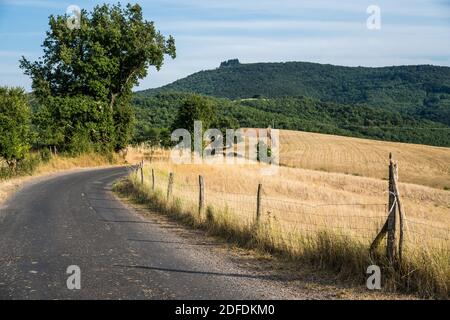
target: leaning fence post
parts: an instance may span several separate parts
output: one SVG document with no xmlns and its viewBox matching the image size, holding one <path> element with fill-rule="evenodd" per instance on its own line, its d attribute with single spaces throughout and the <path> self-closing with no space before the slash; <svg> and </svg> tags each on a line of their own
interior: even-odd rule
<svg viewBox="0 0 450 320">
<path fill-rule="evenodd" d="M 258 184 L 257 199 L 256 217 L 257 222 L 261 221 L 260 220 L 261 212 L 261 200 L 262 188 L 262 184 L 260 183 Z"/>
<path fill-rule="evenodd" d="M 173 186 L 174 176 L 172 172 L 170 172 L 169 175 L 168 185 L 167 194 L 167 200 L 169 200 L 171 195 L 172 195 L 172 190 Z"/>
<path fill-rule="evenodd" d="M 397 196 L 395 192 L 395 183 L 396 175 L 395 168 L 394 164 L 392 160 L 392 154 L 388 157 L 390 158 L 389 171 L 389 202 L 388 206 L 389 210 L 389 214 L 387 224 L 387 256 L 390 262 L 392 262 L 395 260 L 396 250 L 395 246 L 396 240 L 396 216 L 397 200 Z"/>
<path fill-rule="evenodd" d="M 405 227 L 405 216 L 400 197 L 398 189 L 398 165 L 392 159 L 392 155 L 390 152 L 389 157 L 390 162 L 389 165 L 389 193 L 388 216 L 387 220 L 371 245 L 370 250 L 370 255 L 373 259 L 373 253 L 387 232 L 387 241 L 386 254 L 390 263 L 395 263 L 398 256 L 398 261 L 401 261 L 403 256 L 404 235 Z M 399 226 L 400 230 L 398 248 L 396 246 L 396 221 L 397 207 L 399 214 Z"/>
<path fill-rule="evenodd" d="M 154 192 L 155 188 L 155 178 L 154 169 L 152 169 L 152 189 Z"/>
<path fill-rule="evenodd" d="M 203 211 L 204 207 L 204 179 L 202 175 L 199 175 L 199 215 L 201 215 Z"/>
</svg>

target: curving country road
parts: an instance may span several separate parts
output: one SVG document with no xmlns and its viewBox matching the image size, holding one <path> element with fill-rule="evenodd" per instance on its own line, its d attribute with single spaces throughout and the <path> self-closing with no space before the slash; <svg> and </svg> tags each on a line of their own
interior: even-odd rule
<svg viewBox="0 0 450 320">
<path fill-rule="evenodd" d="M 201 238 L 187 238 L 172 230 L 170 226 L 142 216 L 115 198 L 110 189 L 112 183 L 127 173 L 127 168 L 113 168 L 89 170 L 61 175 L 28 185 L 13 196 L 0 210 L 0 299 L 258 299 L 308 297 L 307 293 L 294 293 L 277 284 L 276 280 L 264 275 L 252 273 L 238 266 L 229 259 L 226 254 L 210 249 L 211 244 Z M 79 266 L 81 271 L 81 290 L 69 290 L 66 283 L 68 276 L 65 271 L 69 265 Z"/>
</svg>

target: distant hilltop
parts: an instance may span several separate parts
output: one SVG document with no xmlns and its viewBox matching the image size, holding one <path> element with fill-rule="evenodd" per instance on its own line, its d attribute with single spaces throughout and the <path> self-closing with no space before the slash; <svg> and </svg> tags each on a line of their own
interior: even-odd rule
<svg viewBox="0 0 450 320">
<path fill-rule="evenodd" d="M 151 95 L 157 93 L 170 91 L 191 92 L 212 96 L 231 99 L 299 97 L 308 97 L 320 101 L 351 105 L 364 105 L 402 113 L 420 115 L 420 117 L 450 125 L 450 67 L 427 65 L 394 66 L 388 67 L 350 67 L 304 62 L 258 63 L 240 63 L 238 59 L 231 59 L 221 63 L 217 69 L 201 71 L 162 87 L 139 92 L 140 95 Z"/>
<path fill-rule="evenodd" d="M 232 59 L 225 61 L 221 62 L 220 67 L 220 68 L 233 66 L 240 65 L 240 63 L 239 59 Z"/>
</svg>

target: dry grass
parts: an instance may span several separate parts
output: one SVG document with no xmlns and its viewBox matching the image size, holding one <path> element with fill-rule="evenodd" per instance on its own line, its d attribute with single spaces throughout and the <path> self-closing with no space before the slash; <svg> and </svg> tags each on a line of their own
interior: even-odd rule
<svg viewBox="0 0 450 320">
<path fill-rule="evenodd" d="M 423 185 L 407 183 L 411 165 L 415 168 L 416 183 L 443 185 L 444 163 L 449 149 L 401 144 L 386 143 L 363 140 L 358 146 L 359 139 L 330 136 L 328 142 L 325 135 L 298 133 L 298 135 L 311 136 L 309 150 L 301 159 L 300 165 L 319 163 L 321 167 L 328 166 L 328 171 L 344 171 L 351 166 L 349 161 L 360 170 L 356 176 L 343 173 L 319 171 L 300 168 L 281 167 L 275 176 L 261 176 L 261 165 L 175 165 L 167 161 L 153 161 L 151 166 L 156 172 L 156 193 L 150 192 L 150 165 L 146 166 L 144 192 L 155 201 L 155 196 L 167 211 L 179 211 L 190 214 L 200 226 L 205 221 L 214 221 L 214 225 L 208 224 L 208 228 L 231 239 L 275 252 L 279 252 L 292 258 L 305 260 L 318 266 L 334 270 L 344 277 L 352 277 L 363 282 L 365 269 L 371 261 L 368 256 L 368 247 L 385 220 L 387 212 L 387 181 L 382 179 L 385 175 L 380 168 L 387 172 L 389 150 L 401 155 L 397 159 L 400 171 L 400 191 L 407 218 L 406 246 L 405 259 L 395 272 L 389 268 L 382 258 L 377 263 L 385 266 L 386 279 L 385 286 L 391 289 L 399 288 L 411 292 L 418 292 L 424 296 L 448 298 L 450 286 L 450 192 Z M 211 217 L 207 218 L 208 214 L 198 217 L 198 174 L 204 175 L 206 200 Z M 263 184 L 262 219 L 255 236 L 256 193 L 258 182 Z M 172 200 L 164 205 L 168 172 L 175 172 L 175 181 Z M 363 160 L 372 151 L 378 154 L 377 163 L 371 165 Z M 329 151 L 335 147 L 340 156 L 333 158 Z M 167 152 L 157 151 L 160 158 L 167 157 Z M 432 152 L 427 163 L 422 154 Z M 132 178 L 134 189 L 142 187 Z M 420 177 L 435 174 L 435 180 Z M 358 159 L 365 165 L 357 166 Z M 286 138 L 285 132 L 281 134 L 282 140 Z M 438 169 L 432 168 L 436 162 Z M 319 146 L 316 151 L 312 145 Z M 355 149 L 355 156 L 350 155 Z"/>
<path fill-rule="evenodd" d="M 0 204 L 25 183 L 33 178 L 40 177 L 63 171 L 72 169 L 94 167 L 105 166 L 119 163 L 124 161 L 118 156 L 114 154 L 113 158 L 108 158 L 99 154 L 93 153 L 91 154 L 84 154 L 76 157 L 54 156 L 46 163 L 42 163 L 37 167 L 32 176 L 26 176 L 18 177 L 6 180 L 0 181 Z"/>
<path fill-rule="evenodd" d="M 124 152 L 124 158 L 127 163 L 134 164 L 138 164 L 141 160 L 152 161 L 167 161 L 171 153 L 167 150 L 156 148 L 149 148 L 144 145 L 141 146 L 129 146 Z"/>
<path fill-rule="evenodd" d="M 445 187 L 450 189 L 450 149 L 446 148 L 403 143 L 389 142 L 304 132 L 280 130 L 280 163 L 287 166 L 332 172 L 352 174 L 380 179 L 387 178 L 386 161 L 390 152 L 392 152 L 401 165 L 400 168 L 403 182 L 407 182 L 429 186 L 442 189 Z"/>
<path fill-rule="evenodd" d="M 294 168 L 281 167 L 276 176 L 264 176 L 260 174 L 260 166 L 256 165 L 226 166 L 202 165 L 177 165 L 166 162 L 154 162 L 150 165 L 157 170 L 156 182 L 161 189 L 165 189 L 167 184 L 167 175 L 169 171 L 175 173 L 174 195 L 186 199 L 191 199 L 196 205 L 198 194 L 198 175 L 204 175 L 207 201 L 218 206 L 226 206 L 230 209 L 236 209 L 243 219 L 251 221 L 255 216 L 257 184 L 263 183 L 263 197 L 262 208 L 265 215 L 270 216 L 287 225 L 293 225 L 290 223 L 320 224 L 328 227 L 347 228 L 362 236 L 372 239 L 372 237 L 386 218 L 387 188 L 387 181 L 346 175 Z M 447 229 L 450 224 L 450 192 L 412 184 L 400 183 L 399 186 L 409 225 L 411 231 L 420 233 L 420 243 L 424 244 L 422 237 L 428 235 L 431 229 L 435 229 L 436 236 L 443 237 L 449 235 L 438 231 L 442 229 Z M 367 229 L 370 233 L 360 233 L 358 229 Z M 150 172 L 146 172 L 147 180 L 150 176 Z"/>
<path fill-rule="evenodd" d="M 338 233 L 329 228 L 319 228 L 313 233 L 306 233 L 301 230 L 289 231 L 275 220 L 266 218 L 258 224 L 244 218 L 243 211 L 237 209 L 232 206 L 221 206 L 210 202 L 204 213 L 199 215 L 193 198 L 186 196 L 180 197 L 181 192 L 167 201 L 165 190 L 158 188 L 153 192 L 149 183 L 141 184 L 139 175 L 133 175 L 130 179 L 115 185 L 116 191 L 140 203 L 148 205 L 149 209 L 164 213 L 192 227 L 207 230 L 210 234 L 222 237 L 228 241 L 244 247 L 256 249 L 266 253 L 271 253 L 283 258 L 310 264 L 323 269 L 333 271 L 342 279 L 359 286 L 365 282 L 365 269 L 372 264 L 376 264 L 383 268 L 383 288 L 387 291 L 400 291 L 419 294 L 423 297 L 448 298 L 450 281 L 449 257 L 448 252 L 436 249 L 430 250 L 410 250 L 396 272 L 391 268 L 381 253 L 373 261 L 368 254 L 368 243 L 350 234 Z"/>
<path fill-rule="evenodd" d="M 57 172 L 77 168 L 82 168 L 102 166 L 113 164 L 117 164 L 123 161 L 119 156 L 114 154 L 111 158 L 102 155 L 97 153 L 91 153 L 87 154 L 84 154 L 74 157 L 57 156 L 52 158 L 49 162 L 41 164 L 37 169 L 36 172 L 38 175 Z"/>
</svg>

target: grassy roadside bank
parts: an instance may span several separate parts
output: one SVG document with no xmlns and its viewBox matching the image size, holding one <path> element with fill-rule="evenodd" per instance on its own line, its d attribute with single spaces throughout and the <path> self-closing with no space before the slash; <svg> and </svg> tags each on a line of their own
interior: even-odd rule
<svg viewBox="0 0 450 320">
<path fill-rule="evenodd" d="M 177 198 L 167 201 L 165 195 L 162 190 L 151 191 L 148 185 L 142 185 L 135 176 L 131 176 L 114 185 L 114 191 L 136 203 L 145 205 L 149 210 L 166 215 L 192 228 L 198 228 L 204 230 L 211 235 L 217 236 L 241 247 L 255 249 L 264 253 L 269 253 L 281 259 L 312 265 L 316 268 L 333 272 L 342 280 L 358 286 L 364 285 L 367 276 L 365 272 L 369 265 L 376 264 L 382 268 L 382 281 L 383 289 L 387 292 L 398 292 L 413 293 L 425 298 L 436 298 L 447 299 L 449 295 L 450 277 L 447 253 L 434 251 L 422 251 L 409 255 L 396 270 L 392 269 L 382 256 L 381 251 L 385 248 L 380 248 L 380 254 L 373 260 L 369 257 L 367 245 L 353 238 L 334 233 L 330 230 L 324 229 L 312 235 L 287 232 L 274 220 L 270 220 L 258 225 L 245 223 L 230 211 L 208 206 L 203 214 L 199 215 L 195 208 L 183 205 L 182 199 Z"/>
<path fill-rule="evenodd" d="M 46 176 L 51 174 L 73 169 L 107 166 L 119 164 L 124 161 L 116 155 L 108 156 L 96 153 L 88 153 L 72 157 L 61 155 L 53 156 L 46 161 L 41 161 L 28 169 L 21 172 L 17 175 L 12 177 L 4 178 L 0 180 L 0 204 L 4 202 L 7 198 L 25 183 L 35 178 Z"/>
</svg>

